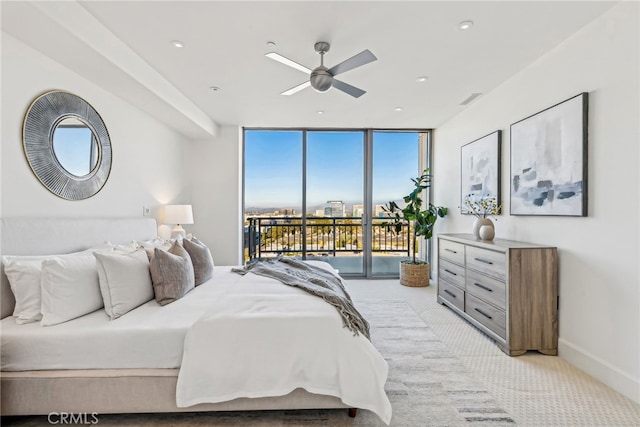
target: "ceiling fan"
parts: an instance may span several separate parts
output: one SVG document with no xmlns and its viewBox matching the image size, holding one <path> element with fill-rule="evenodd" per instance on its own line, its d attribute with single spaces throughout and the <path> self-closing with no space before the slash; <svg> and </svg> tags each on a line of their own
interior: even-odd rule
<svg viewBox="0 0 640 427">
<path fill-rule="evenodd" d="M 309 86 L 313 87 L 317 92 L 325 92 L 334 87 L 356 98 L 362 96 L 366 91 L 338 80 L 335 76 L 358 67 L 365 65 L 378 59 L 369 50 L 365 50 L 354 56 L 330 68 L 324 67 L 324 55 L 330 50 L 330 44 L 326 42 L 317 42 L 314 46 L 315 51 L 321 56 L 321 65 L 312 70 L 275 52 L 266 53 L 265 56 L 308 74 L 310 79 L 281 93 L 281 95 L 291 95 Z"/>
</svg>

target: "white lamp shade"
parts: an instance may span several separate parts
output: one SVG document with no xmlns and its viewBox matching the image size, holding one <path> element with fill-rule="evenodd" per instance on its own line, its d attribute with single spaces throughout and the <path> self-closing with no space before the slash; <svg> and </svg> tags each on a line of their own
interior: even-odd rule
<svg viewBox="0 0 640 427">
<path fill-rule="evenodd" d="M 192 205 L 166 205 L 164 208 L 164 224 L 194 224 L 193 218 Z"/>
</svg>

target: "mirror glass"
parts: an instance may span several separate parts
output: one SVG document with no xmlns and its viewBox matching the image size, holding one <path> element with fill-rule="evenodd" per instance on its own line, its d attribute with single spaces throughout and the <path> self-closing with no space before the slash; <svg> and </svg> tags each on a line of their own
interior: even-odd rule
<svg viewBox="0 0 640 427">
<path fill-rule="evenodd" d="M 66 200 L 84 200 L 96 194 L 105 186 L 110 174 L 112 161 L 112 149 L 109 134 L 104 122 L 96 110 L 85 100 L 68 92 L 55 90 L 43 93 L 32 102 L 26 113 L 23 125 L 23 143 L 24 153 L 31 169 L 39 181 L 52 193 Z"/>
<path fill-rule="evenodd" d="M 99 151 L 97 140 L 90 127 L 82 121 L 73 117 L 69 117 L 60 121 L 54 130 L 52 144 L 54 153 L 58 162 L 68 173 L 79 177 L 87 175 L 92 172 L 98 163 Z"/>
</svg>

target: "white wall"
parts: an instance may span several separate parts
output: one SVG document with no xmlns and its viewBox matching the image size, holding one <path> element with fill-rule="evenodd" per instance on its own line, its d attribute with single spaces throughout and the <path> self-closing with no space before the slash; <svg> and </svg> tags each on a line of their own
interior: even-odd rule
<svg viewBox="0 0 640 427">
<path fill-rule="evenodd" d="M 189 171 L 194 215 L 194 224 L 184 228 L 193 233 L 211 249 L 216 265 L 238 265 L 242 263 L 242 194 L 241 187 L 242 129 L 235 126 L 221 126 L 216 139 L 196 141 L 189 145 L 191 149 L 185 168 Z"/>
<path fill-rule="evenodd" d="M 473 217 L 460 215 L 460 146 L 498 129 L 503 129 L 501 189 L 506 213 L 495 222 L 497 237 L 558 246 L 559 252 L 560 303 L 559 312 L 559 356 L 640 403 L 640 359 L 639 190 L 639 93 L 639 3 L 623 2 L 561 44 L 528 67 L 436 130 L 434 136 L 434 174 L 437 181 L 452 184 L 435 187 L 435 201 L 452 209 L 439 232 L 470 232 Z M 510 124 L 582 92 L 589 92 L 588 218 L 509 216 L 509 128 Z"/>
<path fill-rule="evenodd" d="M 0 149 L 0 217 L 31 216 L 72 217 L 76 216 L 103 217 L 141 216 L 143 205 L 151 208 L 151 213 L 159 222 L 159 234 L 166 238 L 170 233 L 170 227 L 162 224 L 162 205 L 172 203 L 192 203 L 194 211 L 194 224 L 185 226 L 188 232 L 193 232 L 211 247 L 218 265 L 236 265 L 241 263 L 242 239 L 240 171 L 241 167 L 241 130 L 236 127 L 224 127 L 215 139 L 204 141 L 189 141 L 168 127 L 55 61 L 3 32 L 2 37 L 2 121 Z M 54 89 L 66 90 L 84 98 L 99 112 L 109 131 L 113 152 L 112 170 L 109 179 L 101 191 L 91 198 L 81 201 L 68 201 L 51 194 L 34 176 L 25 158 L 22 148 L 22 125 L 25 113 L 31 102 L 42 93 Z"/>
<path fill-rule="evenodd" d="M 3 31 L 2 36 L 2 122 L 0 149 L 1 160 L 0 181 L 1 194 L 0 217 L 23 216 L 97 216 L 104 217 L 141 216 L 143 205 L 152 207 L 152 215 L 156 215 L 158 206 L 170 202 L 179 202 L 190 197 L 184 194 L 185 182 L 183 171 L 183 160 L 186 144 L 184 138 L 161 123 L 109 93 L 50 58 L 32 49 Z M 22 146 L 22 125 L 25 113 L 31 102 L 41 93 L 54 89 L 66 90 L 87 100 L 100 114 L 109 132 L 113 151 L 112 168 L 109 179 L 101 191 L 91 198 L 81 201 L 68 201 L 51 194 L 34 176 L 24 156 Z"/>
</svg>

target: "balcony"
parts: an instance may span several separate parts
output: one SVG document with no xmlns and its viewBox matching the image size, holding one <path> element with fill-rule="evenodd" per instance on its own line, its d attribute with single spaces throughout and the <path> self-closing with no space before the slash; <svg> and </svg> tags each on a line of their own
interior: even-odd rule
<svg viewBox="0 0 640 427">
<path fill-rule="evenodd" d="M 361 217 L 308 217 L 305 222 L 299 217 L 249 217 L 246 221 L 244 239 L 245 261 L 268 258 L 280 255 L 298 257 L 308 259 L 318 259 L 328 262 L 343 273 L 362 273 L 363 235 L 364 230 Z M 384 224 L 389 218 L 374 218 L 372 222 L 372 236 L 371 240 L 373 271 L 382 274 L 398 274 L 398 262 L 410 256 L 410 230 L 408 222 L 398 234 L 393 232 Z"/>
</svg>

